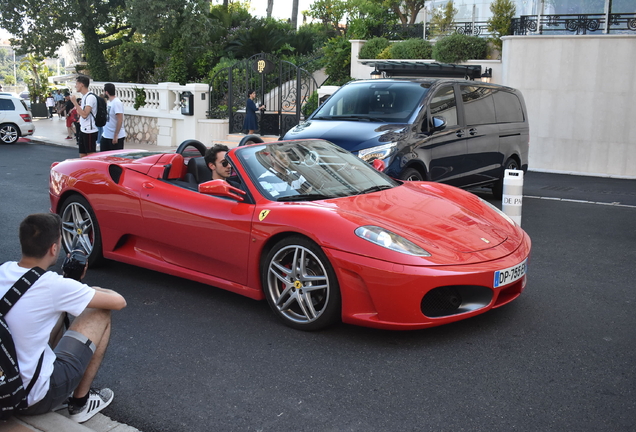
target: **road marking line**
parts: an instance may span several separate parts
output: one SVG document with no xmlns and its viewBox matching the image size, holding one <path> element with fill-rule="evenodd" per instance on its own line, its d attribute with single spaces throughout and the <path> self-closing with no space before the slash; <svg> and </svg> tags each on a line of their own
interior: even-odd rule
<svg viewBox="0 0 636 432">
<path fill-rule="evenodd" d="M 636 205 L 632 205 L 622 204 L 619 202 L 610 202 L 612 203 L 604 202 L 588 201 L 563 198 L 549 197 L 536 196 L 532 196 L 524 195 L 523 198 L 532 198 L 536 199 L 557 201 L 577 203 L 582 203 L 599 205 L 619 207 L 632 208 L 636 209 Z"/>
</svg>

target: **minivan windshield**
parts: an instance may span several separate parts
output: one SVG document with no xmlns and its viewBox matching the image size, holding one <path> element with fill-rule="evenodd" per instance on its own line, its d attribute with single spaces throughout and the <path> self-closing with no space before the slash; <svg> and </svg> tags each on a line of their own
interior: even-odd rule
<svg viewBox="0 0 636 432">
<path fill-rule="evenodd" d="M 336 93 L 312 116 L 311 120 L 342 120 L 393 123 L 406 123 L 420 104 L 428 90 L 429 84 L 409 82 L 390 82 L 373 81 L 369 82 L 352 83 L 343 87 Z"/>
</svg>

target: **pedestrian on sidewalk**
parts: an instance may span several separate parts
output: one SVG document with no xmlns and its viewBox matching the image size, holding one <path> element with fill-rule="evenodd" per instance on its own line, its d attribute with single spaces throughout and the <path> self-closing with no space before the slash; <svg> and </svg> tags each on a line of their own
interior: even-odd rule
<svg viewBox="0 0 636 432">
<path fill-rule="evenodd" d="M 78 116 L 73 104 L 70 100 L 70 94 L 66 92 L 65 97 L 65 115 L 66 119 L 67 135 L 66 139 L 68 140 L 72 139 L 75 135 L 74 123 L 78 121 Z M 71 112 L 73 112 L 73 117 L 71 117 Z"/>
<path fill-rule="evenodd" d="M 108 99 L 107 109 L 108 111 L 108 121 L 104 127 L 102 137 L 100 143 L 100 151 L 119 150 L 123 149 L 126 133 L 124 126 L 124 106 L 120 99 L 116 97 L 116 92 L 115 85 L 111 83 L 107 83 L 104 87 L 104 92 Z"/>
<path fill-rule="evenodd" d="M 261 105 L 260 107 L 257 107 L 254 101 L 256 97 L 256 90 L 248 90 L 248 97 L 246 103 L 246 109 L 245 118 L 244 122 L 243 129 L 248 131 L 248 135 L 253 134 L 258 128 L 258 123 L 256 113 L 260 110 L 265 108 L 265 105 Z"/>
<path fill-rule="evenodd" d="M 48 110 L 49 114 L 49 118 L 52 120 L 55 107 L 55 102 L 53 97 L 51 93 L 49 93 L 45 101 L 45 104 Z"/>
<path fill-rule="evenodd" d="M 85 422 L 112 402 L 114 394 L 110 389 L 90 389 L 102 361 L 111 335 L 111 310 L 122 310 L 126 305 L 125 299 L 114 291 L 86 285 L 77 280 L 63 277 L 53 271 L 44 271 L 56 263 L 62 247 L 62 223 L 59 215 L 48 213 L 28 215 L 20 224 L 19 233 L 22 255 L 18 262 L 6 262 L 0 266 L 0 296 L 8 292 L 16 281 L 29 275 L 32 269 L 41 274 L 15 303 L 4 317 L 11 332 L 17 355 L 23 387 L 27 388 L 35 379 L 27 398 L 28 406 L 17 411 L 21 415 L 37 415 L 49 412 L 68 399 L 70 418 L 78 422 Z M 63 318 L 66 313 L 76 316 L 68 330 L 63 332 Z M 37 375 L 37 365 L 41 361 L 41 367 Z M 64 333 L 59 340 L 54 335 Z"/>
<path fill-rule="evenodd" d="M 96 147 L 98 132 L 94 119 L 94 115 L 97 111 L 97 96 L 94 94 L 89 94 L 90 79 L 87 76 L 81 75 L 76 78 L 76 90 L 82 94 L 81 105 L 79 104 L 75 95 L 71 95 L 71 99 L 80 117 L 80 128 L 79 151 L 79 156 L 82 157 L 96 152 Z"/>
</svg>

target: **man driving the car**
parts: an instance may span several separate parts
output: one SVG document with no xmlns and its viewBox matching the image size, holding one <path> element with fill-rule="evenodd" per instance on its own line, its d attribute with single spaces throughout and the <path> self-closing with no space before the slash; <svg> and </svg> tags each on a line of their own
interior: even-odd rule
<svg viewBox="0 0 636 432">
<path fill-rule="evenodd" d="M 212 172 L 212 180 L 217 180 L 218 179 L 228 181 L 232 171 L 232 167 L 227 159 L 224 158 L 229 149 L 226 145 L 220 144 L 216 144 L 207 150 L 204 157 L 205 161 Z"/>
</svg>

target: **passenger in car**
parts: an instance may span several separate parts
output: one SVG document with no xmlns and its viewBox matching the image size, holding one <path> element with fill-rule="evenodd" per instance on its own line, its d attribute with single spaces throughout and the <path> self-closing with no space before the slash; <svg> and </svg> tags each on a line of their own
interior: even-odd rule
<svg viewBox="0 0 636 432">
<path fill-rule="evenodd" d="M 227 181 L 231 174 L 232 168 L 228 160 L 224 158 L 229 149 L 226 145 L 220 144 L 216 144 L 207 150 L 204 157 L 205 161 L 212 172 L 212 179 L 214 180 L 219 179 Z"/>
</svg>

